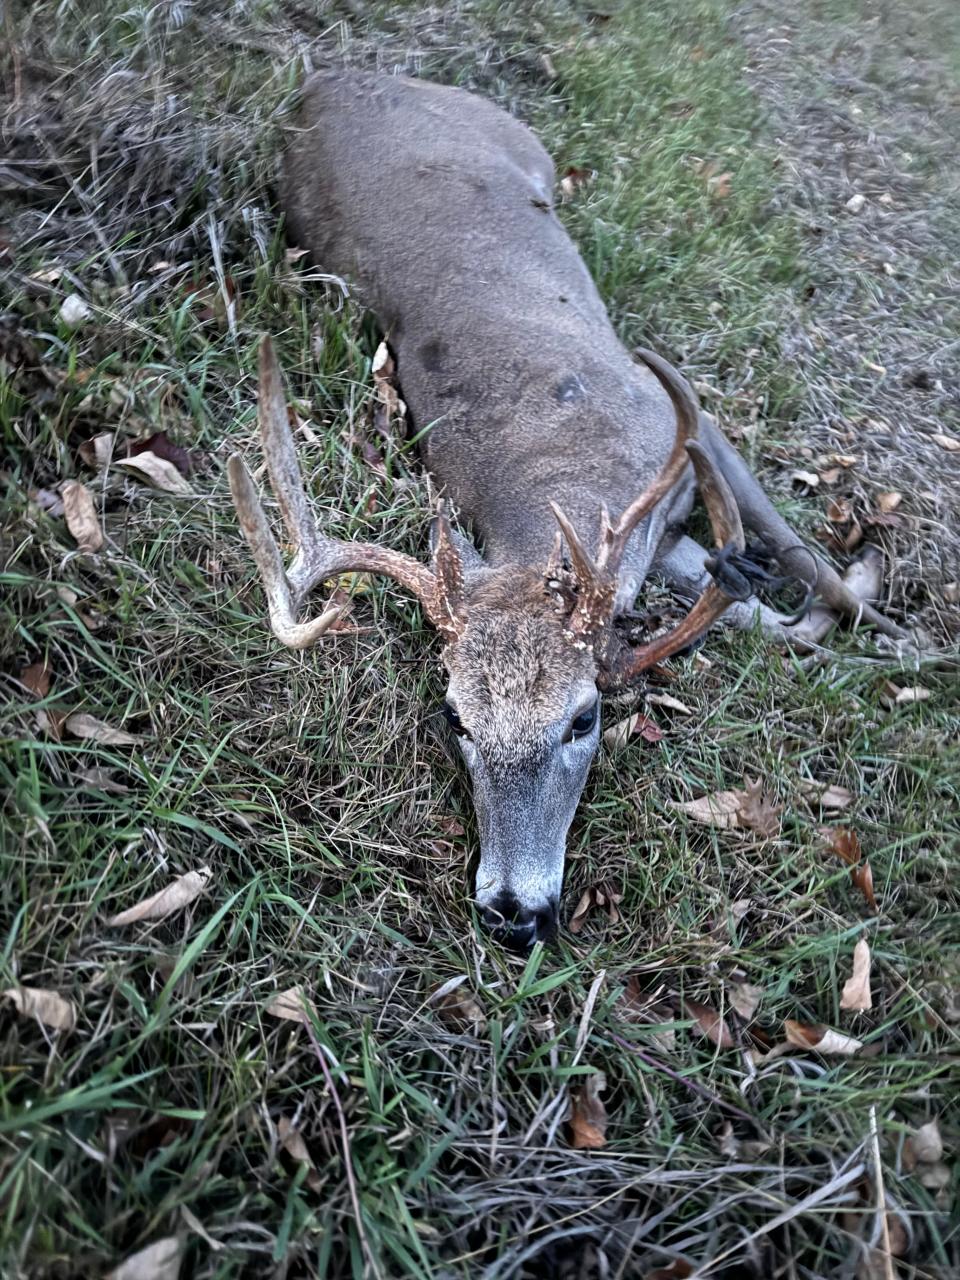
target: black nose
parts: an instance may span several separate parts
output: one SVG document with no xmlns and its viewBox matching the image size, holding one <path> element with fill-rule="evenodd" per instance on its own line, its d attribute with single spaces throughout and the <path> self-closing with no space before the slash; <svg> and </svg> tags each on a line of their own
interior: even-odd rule
<svg viewBox="0 0 960 1280">
<path fill-rule="evenodd" d="M 558 911 L 556 903 L 550 903 L 541 908 L 531 909 L 521 906 L 511 894 L 504 894 L 482 909 L 483 923 L 495 940 L 509 950 L 523 952 L 530 949 L 536 941 L 546 941 L 554 934 L 558 923 Z"/>
</svg>

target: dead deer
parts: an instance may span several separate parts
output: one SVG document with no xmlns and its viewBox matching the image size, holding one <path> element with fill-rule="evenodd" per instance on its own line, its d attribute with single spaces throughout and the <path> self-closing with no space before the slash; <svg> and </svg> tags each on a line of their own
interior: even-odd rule
<svg viewBox="0 0 960 1280">
<path fill-rule="evenodd" d="M 261 347 L 259 421 L 268 474 L 296 555 L 286 569 L 250 476 L 238 454 L 229 459 L 229 476 L 240 523 L 264 582 L 272 630 L 282 644 L 301 649 L 321 639 L 339 612 L 335 606 L 299 622 L 300 608 L 312 588 L 348 570 L 386 575 L 413 593 L 443 638 L 448 683 L 445 710 L 471 775 L 480 839 L 475 898 L 487 927 L 509 947 L 524 949 L 556 928 L 567 833 L 598 743 L 600 692 L 629 686 L 654 664 L 690 645 L 719 617 L 737 628 L 759 625 L 779 640 L 811 635 L 757 600 L 745 571 L 743 521 L 783 569 L 806 583 L 829 609 L 897 637 L 901 631 L 852 592 L 831 567 L 804 548 L 678 373 L 650 351 L 633 358 L 617 338 L 593 281 L 552 207 L 555 169 L 531 130 L 488 101 L 460 90 L 408 79 L 342 72 L 315 74 L 306 82 L 300 127 L 287 151 L 284 202 L 289 236 L 322 266 L 357 285 L 392 344 L 403 389 L 432 478 L 483 549 L 453 529 L 442 508 L 433 523 L 431 564 L 377 545 L 332 540 L 316 527 L 300 474 L 280 374 L 268 339 Z M 634 648 L 615 625 L 653 573 L 694 603 L 678 626 Z M 709 513 L 716 547 L 711 554 L 680 531 L 698 487 Z"/>
</svg>

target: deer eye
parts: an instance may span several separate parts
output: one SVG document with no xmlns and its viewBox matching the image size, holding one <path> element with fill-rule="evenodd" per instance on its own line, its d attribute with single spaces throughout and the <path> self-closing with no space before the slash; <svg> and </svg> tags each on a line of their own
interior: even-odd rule
<svg viewBox="0 0 960 1280">
<path fill-rule="evenodd" d="M 455 733 L 459 736 L 469 736 L 466 729 L 463 725 L 457 712 L 449 702 L 444 702 L 443 707 L 443 712 L 448 723 Z"/>
<path fill-rule="evenodd" d="M 579 714 L 572 722 L 565 740 L 569 742 L 589 735 L 596 725 L 599 706 L 599 701 L 595 701 L 591 706 Z"/>
</svg>

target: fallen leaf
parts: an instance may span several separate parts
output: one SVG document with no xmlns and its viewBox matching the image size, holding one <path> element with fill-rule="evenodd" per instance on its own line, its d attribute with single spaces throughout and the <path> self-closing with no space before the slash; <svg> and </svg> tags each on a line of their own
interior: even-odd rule
<svg viewBox="0 0 960 1280">
<path fill-rule="evenodd" d="M 931 439 L 947 452 L 960 452 L 960 438 L 944 434 L 932 434 Z"/>
<path fill-rule="evenodd" d="M 180 1273 L 183 1248 L 183 1242 L 178 1237 L 168 1237 L 157 1241 L 127 1258 L 106 1276 L 105 1280 L 178 1280 Z"/>
<path fill-rule="evenodd" d="M 138 744 L 143 740 L 141 736 L 135 735 L 114 727 L 86 713 L 74 713 L 66 718 L 64 726 L 68 732 L 77 737 L 94 741 L 106 745 L 122 746 Z"/>
<path fill-rule="evenodd" d="M 896 704 L 911 704 L 928 700 L 932 695 L 931 691 L 927 688 L 922 686 L 912 686 L 899 689 L 895 697 Z"/>
<path fill-rule="evenodd" d="M 58 311 L 59 319 L 70 328 L 76 328 L 92 315 L 90 308 L 78 294 L 69 294 L 64 299 Z"/>
<path fill-rule="evenodd" d="M 797 470 L 791 473 L 791 480 L 796 483 L 800 483 L 812 488 L 818 487 L 820 483 L 820 477 L 817 473 L 801 470 Z"/>
<path fill-rule="evenodd" d="M 893 513 L 900 505 L 902 501 L 902 494 L 898 492 L 886 492 L 879 495 L 876 500 L 876 505 L 879 510 L 885 514 Z"/>
<path fill-rule="evenodd" d="M 72 480 L 64 482 L 61 490 L 66 524 L 82 553 L 94 553 L 103 546 L 104 540 L 93 499 L 90 493 L 82 483 Z"/>
<path fill-rule="evenodd" d="M 783 1023 L 787 1042 L 795 1047 L 814 1050 L 826 1056 L 851 1056 L 863 1047 L 862 1042 L 850 1036 L 845 1035 L 821 1024 L 804 1024 L 787 1018 Z"/>
<path fill-rule="evenodd" d="M 929 1190 L 942 1191 L 952 1183 L 952 1174 L 947 1165 L 939 1161 L 938 1163 L 924 1164 L 917 1166 L 917 1176 L 922 1185 Z"/>
<path fill-rule="evenodd" d="M 862 893 L 871 909 L 875 912 L 879 911 L 873 885 L 872 871 L 868 861 L 862 857 L 859 839 L 855 832 L 850 829 L 842 828 L 821 828 L 821 835 L 825 840 L 829 849 L 851 867 L 851 883 Z"/>
<path fill-rule="evenodd" d="M 115 445 L 115 432 L 104 432 L 81 443 L 78 447 L 78 454 L 84 463 L 94 469 L 101 470 L 109 466 L 113 456 Z"/>
<path fill-rule="evenodd" d="M 193 469 L 193 458 L 188 450 L 170 441 L 165 431 L 160 431 L 130 444 L 128 450 L 128 458 L 140 456 L 148 452 L 161 459 L 170 463 L 184 476 L 189 476 Z"/>
<path fill-rule="evenodd" d="M 682 714 L 688 715 L 693 714 L 692 709 L 687 706 L 683 702 L 669 694 L 652 692 L 646 695 L 646 701 L 651 704 L 674 710 Z"/>
<path fill-rule="evenodd" d="M 736 1041 L 724 1019 L 716 1010 L 709 1006 L 684 997 L 683 1004 L 685 1015 L 694 1019 L 697 1028 L 703 1036 L 722 1049 L 730 1049 L 735 1047 Z"/>
<path fill-rule="evenodd" d="M 372 364 L 372 373 L 374 384 L 373 426 L 383 436 L 387 438 L 391 437 L 391 423 L 394 418 L 404 419 L 406 412 L 406 406 L 399 396 L 396 385 L 396 364 L 386 342 L 381 341 L 374 356 Z M 383 460 L 377 451 L 373 450 L 377 459 L 366 458 L 372 465 L 383 465 Z"/>
<path fill-rule="evenodd" d="M 659 742 L 664 736 L 664 732 L 650 718 L 639 712 L 635 712 L 606 730 L 603 735 L 604 744 L 610 749 L 620 749 L 635 735 L 652 744 Z"/>
<path fill-rule="evenodd" d="M 818 472 L 821 482 L 826 485 L 832 485 L 836 483 L 840 476 L 841 472 L 839 468 L 836 467 Z"/>
<path fill-rule="evenodd" d="M 779 835 L 781 826 L 780 817 L 782 806 L 775 804 L 770 796 L 764 792 L 761 780 L 745 778 L 745 791 L 740 793 L 739 814 L 740 823 L 767 838 L 773 838 Z"/>
<path fill-rule="evenodd" d="M 212 874 L 209 868 L 202 866 L 198 870 L 185 873 L 159 891 L 132 907 L 112 917 L 107 924 L 112 927 L 118 927 L 146 920 L 162 919 L 188 906 L 203 892 Z"/>
<path fill-rule="evenodd" d="M 130 789 L 127 785 L 113 781 L 112 777 L 113 771 L 95 766 L 93 767 L 79 770 L 76 775 L 77 781 L 82 785 L 93 789 L 115 794 L 127 794 Z"/>
<path fill-rule="evenodd" d="M 840 497 L 831 497 L 827 505 L 827 519 L 834 523 L 845 523 L 851 520 L 853 516 L 851 504 L 848 499 Z"/>
<path fill-rule="evenodd" d="M 807 780 L 801 783 L 801 790 L 807 798 L 816 801 L 824 810 L 840 811 L 850 806 L 854 798 L 853 793 L 845 787 L 834 784 L 828 784 L 812 780 Z"/>
<path fill-rule="evenodd" d="M 308 1166 L 308 1172 L 305 1179 L 308 1186 L 315 1192 L 319 1192 L 324 1184 L 324 1180 L 318 1172 L 299 1129 L 295 1128 L 290 1120 L 282 1115 L 277 1122 L 277 1130 L 280 1143 L 292 1158 Z"/>
<path fill-rule="evenodd" d="M 846 202 L 845 207 L 851 214 L 859 214 L 863 209 L 866 204 L 866 196 L 861 193 L 854 193 Z"/>
<path fill-rule="evenodd" d="M 485 1035 L 487 1028 L 487 1021 L 483 1007 L 474 992 L 463 981 L 457 981 L 451 989 L 444 983 L 435 991 L 431 999 L 435 1004 L 441 1018 L 453 1031 L 467 1031 L 479 1036 Z"/>
<path fill-rule="evenodd" d="M 614 891 L 606 881 L 587 887 L 567 925 L 571 933 L 578 934 L 582 929 L 590 912 L 594 909 L 606 912 L 609 924 L 614 925 L 619 922 L 620 916 L 617 907 L 622 900 L 622 895 Z"/>
<path fill-rule="evenodd" d="M 2 993 L 4 998 L 11 999 L 22 1016 L 35 1018 L 45 1025 L 58 1030 L 70 1031 L 75 1027 L 77 1017 L 75 1007 L 72 1002 L 53 991 L 34 987 L 21 986 L 7 989 Z"/>
<path fill-rule="evenodd" d="M 763 988 L 746 982 L 739 982 L 730 985 L 728 998 L 731 1008 L 742 1018 L 747 1021 L 753 1018 L 763 995 Z"/>
<path fill-rule="evenodd" d="M 856 465 L 859 461 L 859 456 L 834 453 L 831 456 L 831 460 L 844 468 L 850 468 Z M 868 366 L 878 372 L 885 372 L 882 367 L 868 364 Z"/>
<path fill-rule="evenodd" d="M 560 185 L 564 199 L 571 200 L 578 188 L 588 185 L 595 176 L 595 170 L 579 167 L 569 167 L 560 181 Z"/>
<path fill-rule="evenodd" d="M 872 1000 L 870 986 L 871 957 L 869 945 L 866 939 L 861 938 L 857 943 L 854 950 L 852 976 L 844 983 L 839 1006 L 841 1010 L 860 1012 L 872 1008 Z"/>
<path fill-rule="evenodd" d="M 731 829 L 737 827 L 740 808 L 740 799 L 743 793 L 731 791 L 721 791 L 692 800 L 679 802 L 670 801 L 670 806 L 682 812 L 698 823 L 720 829 Z"/>
<path fill-rule="evenodd" d="M 295 1021 L 307 1026 L 312 1018 L 316 1017 L 315 1007 L 300 985 L 296 985 L 274 996 L 265 1007 L 265 1012 L 275 1018 Z"/>
<path fill-rule="evenodd" d="M 943 1156 L 943 1144 L 939 1129 L 938 1119 L 934 1118 L 910 1134 L 905 1143 L 905 1162 L 911 1171 L 918 1163 L 933 1164 L 940 1161 Z"/>
<path fill-rule="evenodd" d="M 606 1145 L 607 1114 L 604 1105 L 599 1096 L 606 1088 L 607 1083 L 604 1073 L 598 1071 L 587 1077 L 582 1087 L 572 1094 L 570 1123 L 572 1135 L 571 1142 L 572 1149 L 599 1149 Z"/>
<path fill-rule="evenodd" d="M 713 198 L 720 199 L 727 199 L 731 195 L 732 189 L 732 178 L 733 176 L 731 172 L 722 172 L 722 173 L 710 176 L 707 181 L 708 192 Z"/>
<path fill-rule="evenodd" d="M 124 470 L 129 471 L 146 480 L 161 491 L 178 496 L 193 496 L 193 490 L 184 477 L 173 463 L 148 450 L 135 456 L 117 460 L 113 465 Z"/>
<path fill-rule="evenodd" d="M 38 698 L 42 699 L 46 697 L 50 690 L 51 679 L 49 666 L 44 662 L 34 663 L 22 669 L 19 676 L 20 683 Z"/>
</svg>

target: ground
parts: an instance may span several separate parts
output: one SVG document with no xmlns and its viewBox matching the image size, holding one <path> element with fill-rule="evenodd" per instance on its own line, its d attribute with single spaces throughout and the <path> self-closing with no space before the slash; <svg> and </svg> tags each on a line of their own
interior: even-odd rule
<svg viewBox="0 0 960 1280">
<path fill-rule="evenodd" d="M 6 13 L 2 74 L 0 405 L 3 457 L 2 990 L 0 1149 L 0 1270 L 9 1277 L 98 1276 L 147 1245 L 176 1236 L 182 1276 L 699 1277 L 946 1277 L 957 1274 L 960 766 L 955 648 L 958 620 L 958 212 L 960 17 L 949 0 L 895 6 L 858 0 L 800 0 L 788 7 L 710 0 L 611 4 L 467 2 L 433 7 L 355 3 L 38 3 Z M 759 637 L 718 634 L 648 692 L 678 698 L 688 713 L 637 697 L 605 707 L 605 728 L 642 708 L 655 729 L 600 754 L 570 839 L 565 917 L 590 884 L 622 894 L 616 922 L 599 911 L 523 964 L 478 936 L 466 889 L 475 839 L 465 781 L 443 727 L 437 643 L 401 591 L 356 583 L 351 631 L 302 656 L 275 645 L 226 490 L 225 459 L 237 447 L 256 463 L 254 370 L 257 335 L 272 332 L 289 377 L 311 489 L 330 528 L 423 553 L 430 494 L 411 445 L 373 431 L 371 362 L 378 334 L 351 297 L 285 248 L 273 187 L 282 130 L 304 68 L 344 61 L 440 77 L 491 95 L 537 127 L 564 171 L 587 171 L 561 208 L 628 344 L 649 344 L 682 366 L 791 520 L 841 563 L 863 538 L 886 551 L 885 610 L 917 632 L 927 657 L 904 659 L 868 638 L 843 636 L 813 661 L 772 654 Z M 193 455 L 188 495 L 164 493 L 126 469 L 99 467 L 86 441 L 116 432 L 116 451 L 159 430 Z M 675 804 L 741 786 L 758 777 L 781 813 L 761 830 L 705 826 Z M 190 905 L 158 922 L 110 925 L 111 917 L 201 867 L 211 873 Z M 862 1040 L 853 1057 L 795 1048 L 763 1061 L 790 1019 Z M 59 506 L 67 480 L 85 484 L 106 542 L 81 552 Z M 578 1148 L 569 1110 L 605 1074 L 605 1145 Z M 839 1008 L 857 940 L 872 950 L 872 1009 Z M 76 1022 L 58 1030 L 16 1010 L 27 986 L 70 1000 Z M 839 855 L 856 836 L 873 872 L 875 913 Z M 314 1012 L 307 1025 L 270 1013 L 275 996 L 298 985 Z M 133 735 L 133 743 L 77 736 L 78 712 Z M 918 1164 L 918 1130 L 937 1122 L 946 1152 Z M 72 293 L 89 311 L 72 327 L 59 312 Z M 843 788 L 836 809 L 813 783 Z M 745 1015 L 744 981 L 763 993 Z"/>
</svg>

